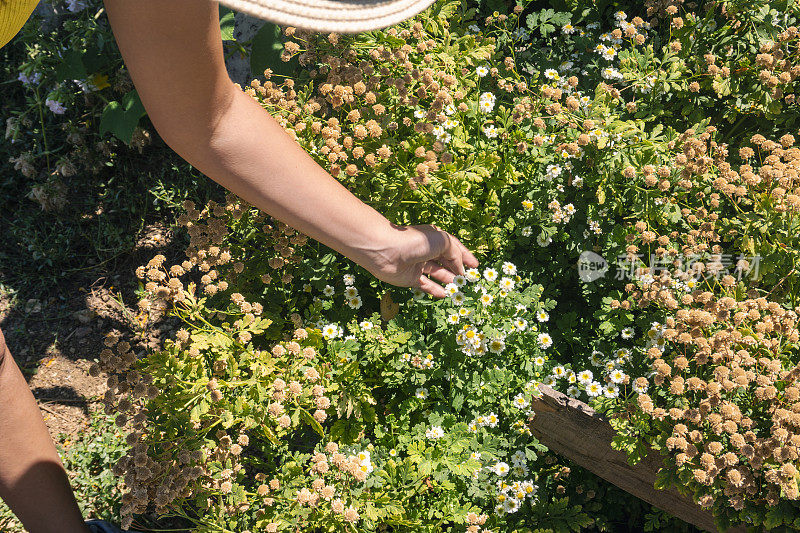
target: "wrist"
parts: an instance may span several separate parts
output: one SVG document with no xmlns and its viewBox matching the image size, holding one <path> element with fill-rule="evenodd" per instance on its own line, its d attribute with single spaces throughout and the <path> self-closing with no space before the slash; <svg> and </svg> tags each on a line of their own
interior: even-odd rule
<svg viewBox="0 0 800 533">
<path fill-rule="evenodd" d="M 397 269 L 402 259 L 400 252 L 399 242 L 408 236 L 404 233 L 411 228 L 397 226 L 384 218 L 378 223 L 369 224 L 366 228 L 366 232 L 359 244 L 351 247 L 345 255 L 377 277 Z"/>
</svg>

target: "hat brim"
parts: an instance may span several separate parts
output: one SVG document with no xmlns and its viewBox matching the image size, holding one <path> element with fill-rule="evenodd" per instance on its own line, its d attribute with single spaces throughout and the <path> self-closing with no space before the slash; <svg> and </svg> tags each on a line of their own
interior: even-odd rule
<svg viewBox="0 0 800 533">
<path fill-rule="evenodd" d="M 430 6 L 436 0 L 219 0 L 219 3 L 241 12 L 282 25 L 320 32 L 355 33 L 383 28 L 396 24 L 414 16 Z"/>
</svg>

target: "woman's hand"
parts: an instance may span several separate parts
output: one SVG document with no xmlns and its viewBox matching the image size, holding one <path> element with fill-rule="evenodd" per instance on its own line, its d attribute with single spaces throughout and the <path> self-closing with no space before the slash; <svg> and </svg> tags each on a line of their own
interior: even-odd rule
<svg viewBox="0 0 800 533">
<path fill-rule="evenodd" d="M 360 263 L 377 278 L 394 285 L 406 287 L 415 287 L 437 298 L 446 297 L 445 289 L 433 280 L 446 284 L 452 282 L 454 277 L 465 273 L 465 268 L 474 268 L 478 266 L 478 260 L 457 238 L 433 225 L 405 226 L 405 227 L 393 225 L 382 246 L 378 247 L 374 252 L 368 255 L 369 259 Z"/>
</svg>

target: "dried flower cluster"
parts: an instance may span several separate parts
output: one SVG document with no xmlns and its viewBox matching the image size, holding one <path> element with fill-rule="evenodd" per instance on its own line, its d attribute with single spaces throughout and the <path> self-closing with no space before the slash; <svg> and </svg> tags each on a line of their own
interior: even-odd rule
<svg viewBox="0 0 800 533">
<path fill-rule="evenodd" d="M 782 224 L 790 224 L 800 200 L 800 153 L 789 133 L 776 142 L 757 135 L 750 140 L 756 148 L 742 147 L 738 154 L 745 162 L 736 167 L 730 164 L 726 146 L 713 141 L 714 127 L 700 134 L 690 129 L 671 144 L 678 152 L 673 163 L 678 175 L 658 190 L 670 191 L 673 197 L 691 193 L 696 208 L 681 211 L 691 230 L 680 232 L 674 230 L 660 234 L 657 222 L 637 221 L 627 239 L 630 258 L 647 249 L 667 268 L 639 270 L 639 283 L 628 283 L 631 304 L 640 309 L 656 308 L 666 311 L 665 346 L 651 346 L 648 351 L 653 373 L 650 380 L 660 394 L 638 394 L 637 407 L 654 421 L 655 443 L 672 452 L 678 477 L 701 495 L 698 503 L 709 508 L 720 500 L 735 511 L 757 507 L 774 507 L 781 499 L 800 500 L 796 474 L 800 453 L 800 376 L 798 311 L 781 302 L 780 282 L 768 292 L 759 290 L 758 283 L 740 276 L 755 258 L 740 258 L 733 273 L 723 273 L 723 238 L 743 239 L 759 252 L 765 244 L 749 232 L 740 233 L 740 218 L 729 218 L 731 206 L 757 213 L 771 213 L 770 232 L 780 232 Z M 652 187 L 658 186 L 659 169 L 643 168 L 646 184 Z M 686 265 L 685 257 L 698 258 Z M 613 302 L 618 309 L 623 302 Z"/>
</svg>

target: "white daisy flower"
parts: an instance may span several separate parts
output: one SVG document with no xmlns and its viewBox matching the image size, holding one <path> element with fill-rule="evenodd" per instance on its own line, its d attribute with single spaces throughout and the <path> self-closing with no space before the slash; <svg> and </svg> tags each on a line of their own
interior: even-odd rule
<svg viewBox="0 0 800 533">
<path fill-rule="evenodd" d="M 593 378 L 593 373 L 587 369 L 582 371 L 577 374 L 577 378 L 578 382 L 584 385 L 592 382 Z"/>
<path fill-rule="evenodd" d="M 465 296 L 462 292 L 458 291 L 457 292 L 451 295 L 450 297 L 452 302 L 456 305 L 462 305 L 465 301 Z"/>
<path fill-rule="evenodd" d="M 492 339 L 488 344 L 488 349 L 493 353 L 498 354 L 502 353 L 505 349 L 505 343 L 503 339 L 498 338 L 496 339 Z"/>
<path fill-rule="evenodd" d="M 612 383 L 604 387 L 603 392 L 604 396 L 608 398 L 615 398 L 619 396 L 619 389 L 618 385 Z"/>
<path fill-rule="evenodd" d="M 550 335 L 546 333 L 542 333 L 537 336 L 538 343 L 541 348 L 549 348 L 553 343 L 552 339 Z"/>
<path fill-rule="evenodd" d="M 586 390 L 587 394 L 591 397 L 595 397 L 600 395 L 603 391 L 603 387 L 600 383 L 596 381 L 592 381 L 586 386 Z"/>
<path fill-rule="evenodd" d="M 517 318 L 514 322 L 514 327 L 519 331 L 523 331 L 527 328 L 528 324 L 526 320 L 521 318 Z"/>
<path fill-rule="evenodd" d="M 458 324 L 460 320 L 460 316 L 456 313 L 453 313 L 449 315 L 447 319 L 450 324 Z"/>
<path fill-rule="evenodd" d="M 347 285 L 352 285 L 355 283 L 355 279 L 354 275 L 350 274 L 346 274 L 343 276 L 343 280 L 346 286 Z"/>
<path fill-rule="evenodd" d="M 635 332 L 634 328 L 630 327 L 625 327 L 621 332 L 621 338 L 626 339 L 624 340 L 630 339 L 634 336 L 634 332 Z"/>
<path fill-rule="evenodd" d="M 456 275 L 454 278 L 453 282 L 458 288 L 465 286 L 467 282 L 465 277 L 461 275 Z"/>
<path fill-rule="evenodd" d="M 631 353 L 629 349 L 625 348 L 619 348 L 614 352 L 616 357 L 619 359 L 627 360 L 630 356 Z"/>
<path fill-rule="evenodd" d="M 547 322 L 549 319 L 549 314 L 544 310 L 538 310 L 536 314 L 537 321 L 542 322 Z"/>
<path fill-rule="evenodd" d="M 484 272 L 484 277 L 487 281 L 492 282 L 493 282 L 497 279 L 498 275 L 498 273 L 495 269 L 491 268 L 487 268 Z"/>
<path fill-rule="evenodd" d="M 537 356 L 534 360 L 534 364 L 537 366 L 543 366 L 545 362 L 545 359 L 541 356 Z"/>
<path fill-rule="evenodd" d="M 558 365 L 552 369 L 554 370 L 552 371 L 554 376 L 559 379 L 565 376 L 566 372 L 566 370 L 562 365 Z"/>
<path fill-rule="evenodd" d="M 426 437 L 432 440 L 436 440 L 442 438 L 444 435 L 444 430 L 439 426 L 433 426 L 426 431 Z"/>
<path fill-rule="evenodd" d="M 499 284 L 501 288 L 508 290 L 513 290 L 515 285 L 515 281 L 508 277 L 504 277 L 500 280 Z"/>
<path fill-rule="evenodd" d="M 457 292 L 459 292 L 459 286 L 454 283 L 448 283 L 444 288 L 446 293 L 450 296 L 451 296 Z"/>
<path fill-rule="evenodd" d="M 521 392 L 514 397 L 512 401 L 515 407 L 519 409 L 523 409 L 527 407 L 529 403 L 525 396 Z"/>
<path fill-rule="evenodd" d="M 551 180 L 561 175 L 563 169 L 560 165 L 556 164 L 551 164 L 546 167 L 546 177 Z"/>
<path fill-rule="evenodd" d="M 328 324 L 322 328 L 322 333 L 325 339 L 330 340 L 335 338 L 341 335 L 341 331 L 336 324 Z"/>
<path fill-rule="evenodd" d="M 425 388 L 417 388 L 415 394 L 416 397 L 420 399 L 426 399 L 428 396 L 428 390 Z"/>
<path fill-rule="evenodd" d="M 478 270 L 474 268 L 471 268 L 466 271 L 465 276 L 467 280 L 471 282 L 475 282 L 479 280 L 480 278 L 480 274 Z"/>
<path fill-rule="evenodd" d="M 323 294 L 326 296 L 332 296 L 335 292 L 335 288 L 327 284 L 323 290 Z"/>
<path fill-rule="evenodd" d="M 476 74 L 480 77 L 484 77 L 489 74 L 489 69 L 485 66 L 481 65 L 476 68 Z"/>
<path fill-rule="evenodd" d="M 604 59 L 608 60 L 612 60 L 616 57 L 617 53 L 616 49 L 612 47 L 606 47 L 601 54 Z"/>
<path fill-rule="evenodd" d="M 504 462 L 497 462 L 492 469 L 494 473 L 500 476 L 505 476 L 509 473 L 510 469 L 508 464 Z"/>
<path fill-rule="evenodd" d="M 347 304 L 350 308 L 355 309 L 359 309 L 362 305 L 362 301 L 361 297 L 357 295 L 357 296 L 350 298 L 347 299 Z"/>
<path fill-rule="evenodd" d="M 622 370 L 616 369 L 609 374 L 609 378 L 613 383 L 618 384 L 623 382 L 627 376 Z"/>
<path fill-rule="evenodd" d="M 357 296 L 358 296 L 358 291 L 355 287 L 351 286 L 350 286 L 345 289 L 344 294 L 346 298 L 353 298 Z"/>
<path fill-rule="evenodd" d="M 515 275 L 516 275 L 517 271 L 517 267 L 512 263 L 507 261 L 502 264 L 502 265 L 501 269 L 503 273 L 510 276 Z"/>
</svg>

